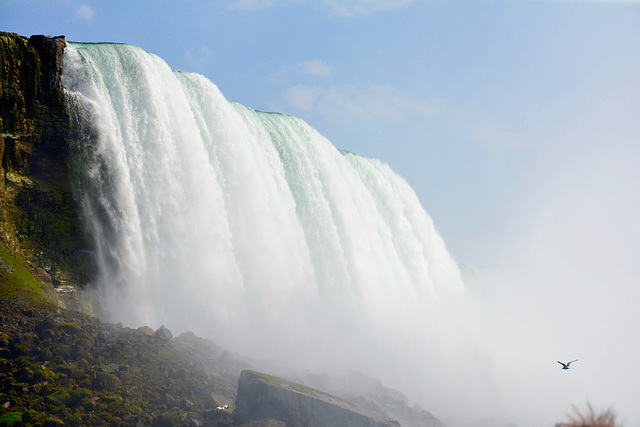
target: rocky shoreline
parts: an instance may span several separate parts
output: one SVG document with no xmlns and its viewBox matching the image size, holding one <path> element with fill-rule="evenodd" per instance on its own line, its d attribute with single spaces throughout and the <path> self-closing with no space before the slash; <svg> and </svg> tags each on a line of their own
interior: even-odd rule
<svg viewBox="0 0 640 427">
<path fill-rule="evenodd" d="M 92 426 L 319 426 L 387 427 L 410 426 L 443 427 L 442 423 L 421 408 L 409 408 L 402 393 L 378 386 L 358 395 L 335 396 L 300 383 L 314 383 L 314 375 L 298 376 L 299 383 L 254 371 L 255 364 L 243 356 L 224 350 L 213 342 L 188 332 L 176 337 L 164 326 L 155 330 L 146 326 L 134 329 L 104 322 L 92 316 L 64 309 L 48 303 L 22 298 L 15 300 L 3 298 L 0 305 L 0 426 L 55 426 L 59 425 Z"/>
<path fill-rule="evenodd" d="M 45 305 L 20 304 L 3 302 L 0 307 L 0 321 L 2 325 L 0 340 L 0 425 L 12 425 L 6 421 L 13 417 L 23 423 L 34 425 L 182 425 L 194 426 L 209 425 L 232 425 L 231 411 L 216 411 L 217 407 L 234 401 L 238 367 L 234 359 L 223 352 L 211 355 L 219 368 L 214 380 L 210 371 L 195 354 L 198 341 L 191 333 L 174 339 L 170 331 L 163 327 L 155 331 L 147 327 L 132 329 L 105 323 L 86 315 Z"/>
</svg>

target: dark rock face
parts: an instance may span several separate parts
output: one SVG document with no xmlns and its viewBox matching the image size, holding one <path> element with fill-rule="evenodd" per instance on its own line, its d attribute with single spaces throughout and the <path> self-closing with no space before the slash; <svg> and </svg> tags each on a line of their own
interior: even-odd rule
<svg viewBox="0 0 640 427">
<path fill-rule="evenodd" d="M 66 160 L 67 143 L 65 139 L 68 133 L 68 120 L 61 81 L 65 41 L 64 37 L 33 36 L 28 38 L 11 33 L 0 33 L 0 59 L 3 65 L 0 71 L 0 126 L 5 142 L 2 167 L 17 173 L 25 174 L 32 172 L 36 178 L 51 178 L 55 181 L 61 175 L 49 169 L 46 163 L 60 159 Z M 28 145 L 36 145 L 35 150 L 30 150 Z M 54 158 L 49 155 L 55 153 Z"/>
<path fill-rule="evenodd" d="M 10 251 L 25 257 L 33 266 L 35 274 L 56 287 L 62 284 L 80 285 L 89 282 L 92 269 L 89 247 L 80 224 L 77 207 L 72 196 L 69 141 L 70 123 L 61 82 L 65 37 L 34 36 L 27 38 L 16 34 L 0 32 L 0 218 L 3 224 L 0 240 Z"/>
<path fill-rule="evenodd" d="M 335 426 L 356 427 L 378 427 L 401 426 L 398 422 L 387 417 L 381 413 L 357 407 L 351 403 L 320 391 L 316 390 L 275 377 L 253 371 L 243 371 L 238 382 L 235 417 L 238 424 L 268 420 L 279 420 L 289 426 L 302 426 L 331 427 Z"/>
</svg>

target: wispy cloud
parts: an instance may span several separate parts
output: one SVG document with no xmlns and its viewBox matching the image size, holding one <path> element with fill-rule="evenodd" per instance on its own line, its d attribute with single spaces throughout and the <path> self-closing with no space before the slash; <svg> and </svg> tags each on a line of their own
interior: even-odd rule
<svg viewBox="0 0 640 427">
<path fill-rule="evenodd" d="M 315 0 L 307 3 L 317 6 L 325 7 L 329 8 L 331 15 L 338 17 L 354 18 L 355 17 L 371 15 L 376 13 L 385 12 L 406 7 L 416 0 Z M 284 6 L 294 3 L 302 3 L 302 0 L 234 0 L 228 7 L 232 9 L 252 11 Z"/>
<path fill-rule="evenodd" d="M 390 85 L 374 85 L 364 88 L 359 88 L 352 86 L 333 86 L 329 87 L 298 85 L 288 89 L 282 93 L 282 98 L 290 107 L 307 112 L 312 111 L 324 114 L 339 115 L 344 118 L 381 118 L 393 121 L 401 121 L 411 114 L 426 116 L 432 115 L 438 110 L 434 105 L 425 101 L 400 92 Z"/>
<path fill-rule="evenodd" d="M 208 62 L 213 52 L 206 46 L 202 46 L 202 47 L 194 51 L 189 50 L 185 52 L 184 57 L 187 62 L 196 67 L 200 67 Z"/>
<path fill-rule="evenodd" d="M 229 6 L 230 9 L 249 10 L 257 10 L 270 8 L 275 7 L 280 5 L 277 0 L 234 0 Z"/>
<path fill-rule="evenodd" d="M 324 4 L 330 8 L 332 14 L 339 17 L 346 17 L 350 18 L 360 16 L 372 15 L 376 13 L 389 11 L 406 7 L 410 4 L 414 2 L 414 0 L 324 0 Z"/>
<path fill-rule="evenodd" d="M 272 74 L 270 78 L 274 81 L 279 81 L 286 80 L 291 74 L 302 74 L 315 77 L 327 78 L 334 74 L 335 67 L 320 59 L 314 59 L 300 62 L 286 66 L 278 72 Z"/>
<path fill-rule="evenodd" d="M 309 75 L 321 77 L 328 77 L 332 75 L 334 70 L 334 67 L 321 60 L 315 59 L 296 64 L 295 68 L 304 73 Z"/>
<path fill-rule="evenodd" d="M 81 4 L 76 11 L 76 14 L 80 17 L 86 20 L 90 20 L 95 16 L 95 12 L 92 6 L 85 4 Z"/>
</svg>

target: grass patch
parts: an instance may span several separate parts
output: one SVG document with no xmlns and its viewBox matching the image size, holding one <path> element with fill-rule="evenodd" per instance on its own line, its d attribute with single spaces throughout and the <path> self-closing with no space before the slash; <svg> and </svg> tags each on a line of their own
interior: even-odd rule
<svg viewBox="0 0 640 427">
<path fill-rule="evenodd" d="M 40 304 L 57 305 L 55 298 L 49 287 L 31 273 L 25 260 L 10 251 L 3 242 L 0 242 L 0 255 L 5 265 L 4 267 L 0 266 L 0 298 L 7 300 L 15 300 L 19 298 L 31 303 Z"/>
<path fill-rule="evenodd" d="M 5 426 L 9 427 L 14 426 L 22 425 L 22 414 L 19 412 L 8 412 L 1 416 L 0 417 L 0 426 L 4 427 Z"/>
</svg>

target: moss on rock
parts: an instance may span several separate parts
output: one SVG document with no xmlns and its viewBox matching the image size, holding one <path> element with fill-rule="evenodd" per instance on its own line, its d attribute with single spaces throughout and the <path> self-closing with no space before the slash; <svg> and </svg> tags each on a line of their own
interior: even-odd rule
<svg viewBox="0 0 640 427">
<path fill-rule="evenodd" d="M 10 427 L 15 426 L 22 425 L 22 414 L 19 412 L 9 412 L 5 414 L 0 416 L 0 426 L 5 426 Z"/>
<path fill-rule="evenodd" d="M 38 305 L 0 299 L 0 322 L 3 326 L 0 338 L 0 347 L 6 349 L 6 358 L 0 359 L 0 416 L 10 419 L 18 414 L 23 418 L 22 425 L 45 425 L 47 419 L 55 419 L 67 425 L 112 425 L 116 426 L 151 425 L 183 425 L 213 425 L 230 420 L 231 414 L 217 413 L 216 422 L 209 423 L 209 415 L 219 404 L 213 396 L 224 396 L 225 402 L 231 403 L 235 397 L 235 389 L 227 382 L 221 383 L 224 366 L 218 362 L 211 365 L 218 371 L 213 372 L 203 364 L 195 348 L 169 336 L 167 329 L 162 337 L 150 335 L 144 331 L 105 323 L 84 314 L 61 309 L 51 305 Z M 208 355 L 220 357 L 220 353 L 211 352 L 212 344 L 204 349 Z M 190 341 L 196 345 L 202 343 L 193 336 Z M 25 416 L 36 421 L 24 422 Z"/>
</svg>

